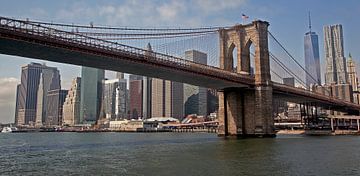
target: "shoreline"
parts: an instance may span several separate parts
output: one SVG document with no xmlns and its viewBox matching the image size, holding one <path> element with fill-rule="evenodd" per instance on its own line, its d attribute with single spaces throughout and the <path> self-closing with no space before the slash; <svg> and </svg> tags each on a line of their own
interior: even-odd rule
<svg viewBox="0 0 360 176">
<path fill-rule="evenodd" d="M 360 136 L 360 132 L 355 130 L 337 130 L 333 131 L 329 130 L 280 130 L 275 134 L 297 135 L 301 135 L 318 136 L 328 136 L 345 135 L 351 135 Z"/>
</svg>

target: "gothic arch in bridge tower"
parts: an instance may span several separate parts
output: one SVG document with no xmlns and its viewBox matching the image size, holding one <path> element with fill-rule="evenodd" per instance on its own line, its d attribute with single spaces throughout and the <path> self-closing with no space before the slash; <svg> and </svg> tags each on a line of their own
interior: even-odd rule
<svg viewBox="0 0 360 176">
<path fill-rule="evenodd" d="M 254 87 L 250 87 L 245 89 L 233 88 L 229 88 L 219 91 L 219 135 L 232 136 L 273 136 L 272 97 L 272 89 L 270 73 L 270 68 L 268 46 L 268 29 L 269 23 L 264 21 L 254 21 L 250 24 L 244 25 L 237 25 L 233 27 L 219 30 L 220 46 L 220 68 L 229 71 L 234 71 L 240 74 L 246 74 L 250 76 L 251 66 L 251 54 L 250 49 L 253 44 L 255 50 L 254 63 L 255 78 L 254 79 Z M 235 49 L 237 58 L 233 58 L 233 53 Z M 234 63 L 236 63 L 236 71 L 234 68 Z"/>
<path fill-rule="evenodd" d="M 233 64 L 236 59 L 237 66 L 236 73 L 250 74 L 250 53 L 250 49 L 251 45 L 254 45 L 255 51 L 255 65 L 255 78 L 257 83 L 262 84 L 266 84 L 266 81 L 270 79 L 268 49 L 268 33 L 267 29 L 269 24 L 268 22 L 260 21 L 254 21 L 253 23 L 245 25 L 238 25 L 228 29 L 222 29 L 219 31 L 220 39 L 220 67 L 225 70 L 232 71 L 234 70 Z M 235 47 L 236 49 L 237 57 L 238 58 L 233 58 L 233 51 Z"/>
</svg>

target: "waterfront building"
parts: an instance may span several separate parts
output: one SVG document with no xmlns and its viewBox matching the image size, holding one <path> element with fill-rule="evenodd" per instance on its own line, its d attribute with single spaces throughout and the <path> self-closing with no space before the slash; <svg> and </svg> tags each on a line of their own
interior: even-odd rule
<svg viewBox="0 0 360 176">
<path fill-rule="evenodd" d="M 53 89 L 60 88 L 60 77 L 59 72 L 56 68 L 52 67 L 48 67 L 44 65 L 37 63 L 31 63 L 21 68 L 21 82 L 17 88 L 17 98 L 15 117 L 16 121 L 15 122 L 16 125 L 35 125 L 36 120 L 41 124 L 45 119 L 46 115 L 46 111 L 47 91 Z"/>
<path fill-rule="evenodd" d="M 142 76 L 134 75 L 129 75 L 129 84 L 130 110 L 130 118 L 135 119 L 141 118 L 143 117 L 142 112 L 143 99 L 142 92 L 142 88 L 143 78 Z"/>
<path fill-rule="evenodd" d="M 63 125 L 67 125 L 72 126 L 76 124 L 79 124 L 80 120 L 80 99 L 81 93 L 80 95 L 81 87 L 81 78 L 79 77 L 72 79 L 72 84 L 70 89 L 67 94 L 65 101 L 63 105 Z"/>
<path fill-rule="evenodd" d="M 218 97 L 217 90 L 215 89 L 208 88 L 207 106 L 207 112 L 210 114 L 216 112 L 217 112 L 218 108 Z"/>
<path fill-rule="evenodd" d="M 311 31 L 311 25 L 310 14 L 309 17 L 309 32 L 306 33 L 304 37 L 304 43 L 305 63 L 305 69 L 307 73 L 305 73 L 306 77 L 305 81 L 308 88 L 311 84 L 315 85 L 313 84 L 321 85 L 321 78 L 320 61 L 319 52 L 318 35 L 314 32 Z"/>
<path fill-rule="evenodd" d="M 352 57 L 350 53 L 349 56 L 347 63 L 347 71 L 349 80 L 349 84 L 351 85 L 353 91 L 354 103 L 360 104 L 359 94 L 358 83 L 358 79 L 356 69 L 356 64 L 354 60 L 353 61 Z"/>
<path fill-rule="evenodd" d="M 184 118 L 184 85 L 183 83 L 175 82 L 171 82 L 171 109 L 172 113 L 171 117 L 181 120 Z"/>
<path fill-rule="evenodd" d="M 346 60 L 344 56 L 343 32 L 342 25 L 338 24 L 337 24 L 335 25 L 325 26 L 324 29 L 324 37 L 325 41 L 324 44 L 325 50 L 326 66 L 325 83 L 328 84 L 347 84 L 348 82 L 348 77 L 346 69 Z"/>
<path fill-rule="evenodd" d="M 80 123 L 93 124 L 97 121 L 100 115 L 101 102 L 102 96 L 102 81 L 104 78 L 104 70 L 95 68 L 87 67 L 83 66 L 82 68 L 81 75 L 81 90 L 80 113 Z"/>
<path fill-rule="evenodd" d="M 193 114 L 202 115 L 206 116 L 208 114 L 207 109 L 207 88 L 191 85 L 187 84 L 184 84 L 184 97 L 185 115 Z M 188 60 L 202 64 L 207 64 L 207 54 L 201 52 L 196 50 L 190 50 L 185 52 L 185 59 Z"/>
<path fill-rule="evenodd" d="M 152 78 L 148 77 L 143 77 L 142 86 L 142 119 L 151 118 L 152 102 Z"/>
<path fill-rule="evenodd" d="M 152 78 L 150 77 L 143 77 L 142 86 L 142 117 L 143 119 L 150 118 L 151 118 L 152 112 Z M 148 43 L 145 49 L 146 49 L 145 55 L 150 56 L 152 55 L 152 48 L 150 44 L 151 43 Z"/>
<path fill-rule="evenodd" d="M 131 101 L 130 105 L 131 109 L 131 118 L 141 117 L 145 119 L 153 117 L 175 117 L 180 119 L 184 116 L 183 99 L 183 85 L 184 84 L 156 78 L 145 77 L 141 77 L 142 79 L 140 83 L 140 77 L 133 76 L 135 77 L 130 79 L 130 95 Z M 152 48 L 149 43 L 146 48 L 147 52 L 146 55 L 151 55 Z M 138 91 L 141 83 L 141 91 Z M 139 97 L 141 92 L 141 98 Z M 139 107 L 141 103 L 141 108 Z"/>
<path fill-rule="evenodd" d="M 159 79 L 157 78 L 152 78 L 151 86 L 151 117 L 170 117 L 171 115 L 171 81 Z"/>
<path fill-rule="evenodd" d="M 58 126 L 63 124 L 63 105 L 65 101 L 68 90 L 64 90 L 57 89 L 53 90 L 49 90 L 47 94 L 47 105 L 46 103 L 47 111 L 47 115 L 45 121 L 45 125 L 48 126 Z"/>
<path fill-rule="evenodd" d="M 18 84 L 16 90 L 16 97 L 15 112 L 15 124 L 18 124 L 16 123 L 20 120 L 18 120 L 18 116 L 19 102 L 19 98 L 20 94 L 19 96 L 20 90 L 19 92 L 21 84 Z M 21 122 L 20 124 L 22 124 Z"/>
<path fill-rule="evenodd" d="M 114 79 L 110 80 L 105 80 L 104 82 L 103 95 L 103 100 L 102 105 L 104 109 L 103 109 L 105 113 L 105 117 L 109 119 L 116 119 L 120 118 L 122 119 L 126 118 L 127 110 L 127 80 L 125 79 Z"/>
<path fill-rule="evenodd" d="M 46 115 L 50 112 L 47 110 L 48 101 L 47 103 L 48 95 L 49 91 L 53 90 L 57 90 L 61 89 L 60 82 L 60 76 L 59 72 L 56 68 L 52 67 L 48 67 L 44 65 L 42 71 L 40 75 L 40 80 L 38 88 L 37 97 L 36 121 L 36 126 L 42 126 L 47 120 L 48 115 Z"/>
</svg>

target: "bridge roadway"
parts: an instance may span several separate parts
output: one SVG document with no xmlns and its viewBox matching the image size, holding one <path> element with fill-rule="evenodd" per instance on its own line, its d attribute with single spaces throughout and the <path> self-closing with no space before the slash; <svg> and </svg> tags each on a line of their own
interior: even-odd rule
<svg viewBox="0 0 360 176">
<path fill-rule="evenodd" d="M 253 88 L 255 83 L 254 78 L 248 75 L 235 73 L 223 70 L 222 69 L 189 61 L 179 58 L 128 46 L 116 43 L 69 32 L 54 29 L 23 21 L 4 18 L 0 17 L 0 53 L 4 54 L 71 64 L 98 68 L 135 74 L 164 79 L 217 89 L 234 88 Z M 281 98 L 289 101 L 302 103 L 307 102 L 317 102 L 318 106 L 329 107 L 335 109 L 359 111 L 360 105 L 348 102 L 302 89 L 288 86 L 272 82 L 274 98 Z"/>
</svg>

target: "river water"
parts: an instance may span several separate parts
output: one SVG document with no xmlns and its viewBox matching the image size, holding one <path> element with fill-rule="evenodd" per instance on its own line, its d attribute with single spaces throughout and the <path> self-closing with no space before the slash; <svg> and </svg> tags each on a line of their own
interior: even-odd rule
<svg viewBox="0 0 360 176">
<path fill-rule="evenodd" d="M 287 175 L 360 175 L 360 136 L 343 136 L 313 137 L 297 135 L 280 135 L 276 138 L 262 139 L 225 140 L 213 134 L 202 133 L 14 133 L 10 134 L 0 134 L 0 175 L 182 175 Z"/>
</svg>

